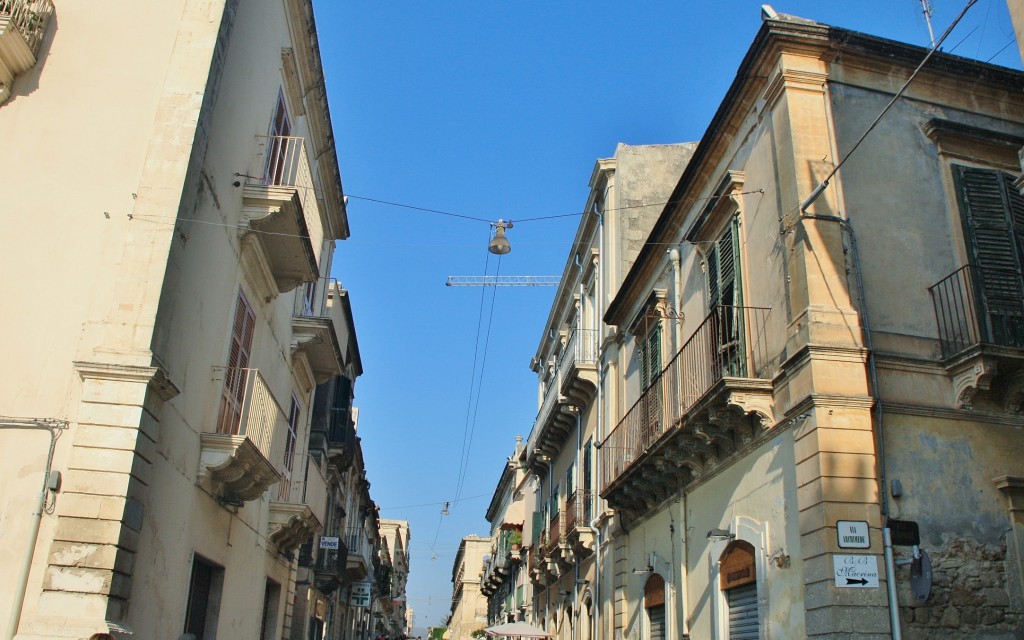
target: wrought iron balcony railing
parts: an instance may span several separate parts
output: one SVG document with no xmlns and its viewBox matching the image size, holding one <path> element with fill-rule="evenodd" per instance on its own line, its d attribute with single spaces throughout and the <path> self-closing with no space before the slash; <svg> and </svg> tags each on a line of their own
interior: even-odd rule
<svg viewBox="0 0 1024 640">
<path fill-rule="evenodd" d="M 669 429 L 681 423 L 691 409 L 723 378 L 770 378 L 767 368 L 768 358 L 765 329 L 769 309 L 757 307 L 718 306 L 713 309 L 670 362 L 655 378 L 600 446 L 602 491 L 621 475 Z"/>
<path fill-rule="evenodd" d="M 22 36 L 33 56 L 37 55 L 48 23 L 53 12 L 53 5 L 51 0 L 0 0 L 0 20 L 7 19 Z"/>
<path fill-rule="evenodd" d="M 983 344 L 1024 349 L 1024 283 L 1021 272 L 1012 270 L 983 269 L 967 264 L 928 289 L 932 297 L 938 329 L 942 358 L 950 358 L 972 347 Z"/>
</svg>

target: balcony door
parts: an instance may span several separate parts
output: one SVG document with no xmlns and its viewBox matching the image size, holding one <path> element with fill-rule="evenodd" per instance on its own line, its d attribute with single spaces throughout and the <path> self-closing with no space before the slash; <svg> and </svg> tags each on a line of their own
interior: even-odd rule
<svg viewBox="0 0 1024 640">
<path fill-rule="evenodd" d="M 739 223 L 738 217 L 734 216 L 726 225 L 720 236 L 713 244 L 706 258 L 712 343 L 715 351 L 712 355 L 715 359 L 713 370 L 716 379 L 722 376 L 745 376 L 742 316 L 742 299 L 740 286 Z"/>
<path fill-rule="evenodd" d="M 289 164 L 289 157 L 294 153 L 288 139 L 291 135 L 292 127 L 283 92 L 280 92 L 269 132 L 267 161 L 265 169 L 265 183 L 271 185 L 281 185 L 286 184 L 287 168 Z"/>
<path fill-rule="evenodd" d="M 1024 196 L 1013 186 L 1014 176 L 1001 171 L 954 165 L 954 181 L 956 186 L 969 260 L 974 267 L 973 283 L 978 316 L 983 341 L 1005 346 L 1024 348 L 1024 281 L 1021 276 L 1024 263 Z"/>
<path fill-rule="evenodd" d="M 244 294 L 240 291 L 236 307 L 223 389 L 222 393 L 218 426 L 218 432 L 234 435 L 239 434 L 242 408 L 245 396 L 247 376 L 254 332 L 255 316 Z"/>
</svg>

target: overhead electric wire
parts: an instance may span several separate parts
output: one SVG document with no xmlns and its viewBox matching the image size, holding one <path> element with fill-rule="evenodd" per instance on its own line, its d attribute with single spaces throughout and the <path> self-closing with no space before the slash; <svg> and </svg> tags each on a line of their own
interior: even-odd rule
<svg viewBox="0 0 1024 640">
<path fill-rule="evenodd" d="M 469 442 L 466 451 L 466 463 L 463 470 L 463 474 L 456 491 L 456 499 L 460 498 L 465 484 L 466 473 L 468 469 L 473 437 L 481 398 L 485 369 L 489 347 L 489 340 L 493 323 L 493 317 L 496 304 L 497 286 L 492 289 L 491 305 L 485 335 L 483 353 L 481 360 L 480 371 L 477 387 L 476 399 L 473 408 L 473 413 L 469 431 Z M 496 266 L 495 277 L 499 276 L 501 263 L 501 255 L 499 255 Z"/>
</svg>

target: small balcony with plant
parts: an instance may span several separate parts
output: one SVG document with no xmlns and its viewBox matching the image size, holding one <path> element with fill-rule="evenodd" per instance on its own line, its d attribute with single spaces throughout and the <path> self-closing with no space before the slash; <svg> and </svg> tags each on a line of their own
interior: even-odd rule
<svg viewBox="0 0 1024 640">
<path fill-rule="evenodd" d="M 52 0 L 0 0 L 0 106 L 10 98 L 14 79 L 19 75 L 28 71 L 36 65 L 41 44 L 54 10 Z"/>
</svg>

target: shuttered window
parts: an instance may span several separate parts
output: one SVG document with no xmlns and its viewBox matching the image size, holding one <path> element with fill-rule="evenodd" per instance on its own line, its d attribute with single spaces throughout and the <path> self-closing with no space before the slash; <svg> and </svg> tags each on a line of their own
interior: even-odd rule
<svg viewBox="0 0 1024 640">
<path fill-rule="evenodd" d="M 1024 346 L 1024 281 L 1021 276 L 1024 265 L 1024 197 L 1013 186 L 1014 176 L 1000 171 L 953 165 L 953 171 L 969 258 L 974 267 L 975 298 L 987 341 L 1006 346 Z"/>
<path fill-rule="evenodd" d="M 255 316 L 244 295 L 240 290 L 233 325 L 218 425 L 218 432 L 235 435 L 239 433 L 241 412 L 244 396 L 255 324 Z"/>
<path fill-rule="evenodd" d="M 714 243 L 706 258 L 709 295 L 709 306 L 713 308 L 719 305 L 733 306 L 741 304 L 739 298 L 739 257 L 738 234 L 738 218 L 734 217 L 726 226 L 722 234 Z"/>
<path fill-rule="evenodd" d="M 592 491 L 593 491 L 592 456 L 593 445 L 592 440 L 588 439 L 584 446 L 582 464 L 582 472 L 581 485 L 583 504 L 583 516 L 587 526 L 593 518 Z"/>
<path fill-rule="evenodd" d="M 758 608 L 756 584 L 752 583 L 744 586 L 731 589 L 726 592 L 729 610 L 729 640 L 746 640 L 751 639 L 755 640 L 759 638 Z"/>
<path fill-rule="evenodd" d="M 644 590 L 644 605 L 647 615 L 649 632 L 648 636 L 649 640 L 665 640 L 666 636 L 665 621 L 665 585 L 664 580 L 659 574 L 652 574 L 646 583 Z"/>
<path fill-rule="evenodd" d="M 715 376 L 744 376 L 743 316 L 741 311 L 742 299 L 740 284 L 739 253 L 739 217 L 733 217 L 711 248 L 706 258 L 709 298 L 709 311 L 711 315 L 710 330 L 717 348 L 714 365 Z"/>
</svg>

